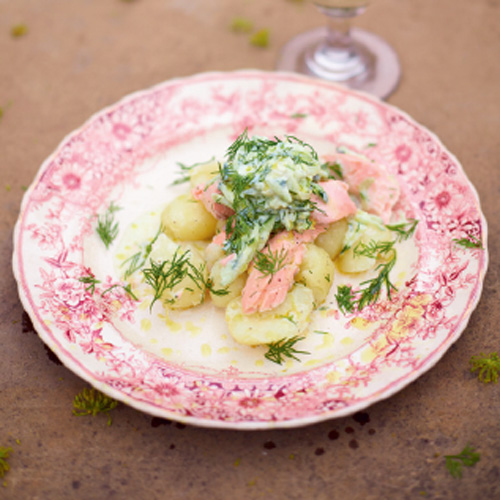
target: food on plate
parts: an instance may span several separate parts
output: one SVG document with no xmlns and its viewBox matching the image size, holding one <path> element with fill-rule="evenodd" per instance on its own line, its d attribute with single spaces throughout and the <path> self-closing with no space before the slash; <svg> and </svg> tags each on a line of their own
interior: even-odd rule
<svg viewBox="0 0 500 500">
<path fill-rule="evenodd" d="M 310 145 L 292 136 L 271 139 L 258 136 L 249 137 L 245 130 L 230 146 L 223 159 L 181 167 L 189 188 L 164 207 L 161 216 L 161 228 L 152 240 L 142 243 L 140 251 L 124 260 L 124 277 L 133 288 L 139 282 L 147 285 L 152 307 L 158 300 L 168 309 L 188 309 L 210 299 L 215 307 L 225 309 L 225 318 L 232 337 L 241 344 L 278 346 L 292 344 L 306 334 L 312 314 L 330 297 L 338 273 L 367 278 L 359 289 L 344 285 L 337 286 L 336 298 L 341 312 L 347 313 L 362 309 L 379 298 L 384 288 L 389 299 L 395 288 L 389 277 L 396 258 L 396 244 L 414 233 L 416 221 L 390 224 L 399 195 L 398 182 L 383 166 L 357 153 L 343 149 L 321 159 Z"/>
</svg>

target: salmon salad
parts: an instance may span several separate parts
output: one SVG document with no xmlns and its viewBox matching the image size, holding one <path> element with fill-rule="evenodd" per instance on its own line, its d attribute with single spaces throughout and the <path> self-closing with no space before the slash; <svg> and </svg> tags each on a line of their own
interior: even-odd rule
<svg viewBox="0 0 500 500">
<path fill-rule="evenodd" d="M 291 344 L 306 334 L 312 316 L 329 297 L 334 298 L 339 314 L 351 314 L 379 300 L 390 300 L 396 289 L 391 280 L 391 270 L 395 263 L 397 242 L 412 236 L 417 224 L 415 220 L 395 220 L 394 208 L 400 197 L 399 183 L 384 166 L 359 153 L 341 148 L 321 158 L 309 144 L 293 136 L 273 137 L 250 136 L 245 130 L 228 148 L 223 158 L 182 167 L 187 189 L 162 209 L 160 226 L 155 236 L 143 245 L 141 252 L 123 262 L 123 277 L 133 286 L 138 280 L 149 289 L 150 309 L 158 302 L 167 310 L 185 310 L 209 302 L 223 311 L 229 332 L 235 341 L 246 346 Z M 338 285 L 336 279 L 337 273 L 368 278 L 357 281 L 358 286 Z"/>
</svg>

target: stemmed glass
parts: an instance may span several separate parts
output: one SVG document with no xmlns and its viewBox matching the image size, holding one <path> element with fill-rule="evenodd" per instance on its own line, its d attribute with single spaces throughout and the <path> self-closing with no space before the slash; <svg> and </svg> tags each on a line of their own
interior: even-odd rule
<svg viewBox="0 0 500 500">
<path fill-rule="evenodd" d="M 391 46 L 377 35 L 357 28 L 351 28 L 352 19 L 364 12 L 370 0 L 312 0 L 316 7 L 328 17 L 327 27 L 317 28 L 298 35 L 287 43 L 282 50 L 277 66 L 278 70 L 293 71 L 340 83 L 352 88 L 364 91 L 384 99 L 390 95 L 398 85 L 401 71 L 397 55 Z"/>
</svg>

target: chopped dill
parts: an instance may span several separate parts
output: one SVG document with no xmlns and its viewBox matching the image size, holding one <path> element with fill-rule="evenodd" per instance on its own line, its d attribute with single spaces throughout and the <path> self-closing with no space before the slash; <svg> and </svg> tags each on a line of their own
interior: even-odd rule
<svg viewBox="0 0 500 500">
<path fill-rule="evenodd" d="M 177 165 L 180 169 L 178 173 L 179 178 L 173 181 L 171 185 L 178 185 L 189 181 L 191 177 L 190 173 L 194 168 L 209 162 L 199 162 L 189 165 L 187 165 L 181 162 L 177 162 Z"/>
<path fill-rule="evenodd" d="M 283 248 L 281 250 L 277 250 L 273 253 L 271 249 L 266 252 L 257 252 L 256 256 L 254 260 L 254 267 L 259 271 L 265 276 L 273 276 L 282 269 L 286 264 L 286 260 L 288 256 L 288 251 Z"/>
<path fill-rule="evenodd" d="M 476 452 L 474 448 L 467 444 L 463 450 L 457 455 L 445 455 L 445 463 L 446 467 L 450 473 L 454 478 L 462 478 L 462 466 L 470 467 L 475 465 L 480 459 L 480 454 Z"/>
<path fill-rule="evenodd" d="M 238 33 L 245 33 L 250 34 L 253 29 L 253 25 L 252 21 L 242 17 L 236 17 L 231 21 L 230 28 L 233 32 Z"/>
<path fill-rule="evenodd" d="M 85 416 L 90 415 L 95 416 L 99 413 L 104 413 L 108 414 L 108 421 L 107 425 L 110 426 L 112 422 L 109 412 L 118 405 L 119 402 L 107 396 L 93 388 L 84 388 L 80 393 L 75 396 L 73 403 L 73 415 L 78 416 Z"/>
<path fill-rule="evenodd" d="M 484 249 L 484 248 L 480 239 L 471 234 L 467 234 L 467 238 L 455 239 L 452 240 L 457 244 L 465 248 Z"/>
<path fill-rule="evenodd" d="M 26 24 L 15 24 L 11 29 L 11 36 L 14 38 L 19 38 L 25 36 L 28 32 L 28 28 Z"/>
<path fill-rule="evenodd" d="M 103 216 L 99 215 L 97 219 L 97 223 L 96 232 L 100 237 L 106 248 L 110 248 L 109 247 L 118 235 L 118 224 L 116 221 L 115 223 L 114 214 L 121 208 L 113 204 L 115 202 L 111 202 L 108 208 Z"/>
<path fill-rule="evenodd" d="M 257 47 L 265 48 L 269 46 L 269 30 L 265 28 L 259 30 L 253 34 L 250 38 L 250 44 Z"/>
<path fill-rule="evenodd" d="M 289 314 L 279 316 L 279 317 L 287 320 L 292 323 L 292 324 L 297 325 L 297 322 L 296 322 L 292 313 L 287 313 Z"/>
<path fill-rule="evenodd" d="M 322 169 L 326 170 L 330 179 L 338 180 L 342 180 L 343 178 L 343 172 L 340 163 L 336 162 L 327 162 L 322 165 Z"/>
<path fill-rule="evenodd" d="M 386 225 L 386 228 L 396 233 L 396 242 L 405 241 L 412 237 L 415 232 L 417 226 L 419 222 L 417 219 L 409 219 L 409 221 L 391 225 Z"/>
<path fill-rule="evenodd" d="M 14 453 L 11 447 L 0 447 L 0 478 L 3 478 L 5 475 L 10 469 L 10 467 L 7 461 L 9 459 L 10 453 Z"/>
<path fill-rule="evenodd" d="M 102 282 L 89 272 L 89 274 L 85 276 L 82 276 L 77 280 L 89 286 L 84 289 L 92 295 L 95 293 L 96 286 Z M 109 287 L 101 293 L 102 297 L 113 289 L 119 287 L 123 289 L 133 300 L 138 301 L 137 296 L 133 292 L 130 284 L 125 285 L 115 284 Z"/>
<path fill-rule="evenodd" d="M 356 296 L 352 289 L 352 287 L 347 285 L 342 285 L 337 287 L 337 292 L 335 295 L 339 309 L 343 314 L 352 313 L 354 309 L 356 302 Z"/>
<path fill-rule="evenodd" d="M 152 251 L 154 243 L 155 243 L 162 232 L 164 228 L 160 227 L 157 232 L 151 241 L 147 244 L 142 247 L 141 250 L 125 260 L 120 266 L 129 265 L 128 269 L 124 272 L 124 279 L 126 279 L 134 273 L 145 265 Z"/>
<path fill-rule="evenodd" d="M 205 264 L 198 268 L 191 263 L 189 259 L 190 249 L 181 254 L 178 247 L 171 260 L 156 262 L 150 259 L 150 267 L 142 270 L 144 276 L 145 282 L 153 288 L 154 294 L 153 299 L 150 305 L 150 311 L 155 302 L 160 299 L 167 290 L 171 290 L 180 283 L 188 276 L 195 286 L 204 294 L 207 290 L 216 295 L 225 295 L 230 292 L 225 289 L 215 289 L 211 280 L 204 277 Z M 191 291 L 193 289 L 186 289 Z"/>
<path fill-rule="evenodd" d="M 305 338 L 305 337 L 294 336 L 294 337 L 287 339 L 282 339 L 278 341 L 267 344 L 268 350 L 265 354 L 265 357 L 269 360 L 273 362 L 281 365 L 285 360 L 285 358 L 291 358 L 296 360 L 300 362 L 300 359 L 295 356 L 295 354 L 310 354 L 309 352 L 296 350 L 294 347 L 296 343 Z"/>
<path fill-rule="evenodd" d="M 383 288 L 385 288 L 389 300 L 391 300 L 391 292 L 398 289 L 391 283 L 389 275 L 396 262 L 397 255 L 394 247 L 395 241 L 387 241 L 377 242 L 373 240 L 366 244 L 362 243 L 357 245 L 354 249 L 354 254 L 371 258 L 377 258 L 384 257 L 388 260 L 379 264 L 375 269 L 378 273 L 377 277 L 361 282 L 360 290 L 353 290 L 351 286 L 343 285 L 338 287 L 336 297 L 339 309 L 345 314 L 354 312 L 356 310 L 360 311 L 366 306 L 375 303 L 379 298 Z"/>
<path fill-rule="evenodd" d="M 324 335 L 328 335 L 329 333 L 330 332 L 318 330 L 314 330 L 314 333 Z"/>
<path fill-rule="evenodd" d="M 496 351 L 488 355 L 482 353 L 478 356 L 472 356 L 470 360 L 471 367 L 470 371 L 473 373 L 478 371 L 478 377 L 481 382 L 488 383 L 490 382 L 497 383 L 500 370 L 500 358 Z"/>
<path fill-rule="evenodd" d="M 309 115 L 305 113 L 296 112 L 298 113 L 292 113 L 294 114 L 290 115 L 290 118 L 295 119 L 302 119 L 307 117 Z"/>
<path fill-rule="evenodd" d="M 89 273 L 89 275 L 80 277 L 79 281 L 84 284 L 89 285 L 84 289 L 92 295 L 94 294 L 96 286 L 97 285 L 101 283 L 101 281 L 99 280 L 93 275 Z"/>
</svg>

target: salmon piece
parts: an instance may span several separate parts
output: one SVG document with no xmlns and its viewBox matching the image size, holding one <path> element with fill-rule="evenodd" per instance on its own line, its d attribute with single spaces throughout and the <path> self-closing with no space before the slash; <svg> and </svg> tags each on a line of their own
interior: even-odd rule
<svg viewBox="0 0 500 500">
<path fill-rule="evenodd" d="M 234 211 L 229 207 L 214 201 L 214 195 L 221 194 L 216 182 L 210 182 L 207 184 L 202 183 L 192 189 L 192 195 L 196 200 L 200 201 L 211 214 L 218 219 L 225 219 L 234 214 Z"/>
<path fill-rule="evenodd" d="M 329 224 L 348 216 L 356 213 L 357 209 L 355 204 L 349 196 L 348 192 L 349 186 L 345 182 L 334 180 L 323 181 L 319 183 L 327 195 L 328 199 L 326 203 L 318 195 L 313 195 L 310 199 L 317 204 L 318 209 L 313 211 L 312 217 L 318 224 Z"/>
<path fill-rule="evenodd" d="M 389 223 L 391 216 L 393 207 L 399 199 L 400 191 L 399 185 L 395 177 L 390 174 L 384 166 L 358 155 L 345 153 L 338 153 L 324 157 L 327 161 L 337 163 L 341 165 L 344 179 L 347 183 L 352 193 L 359 196 L 361 200 L 361 208 L 367 212 L 380 216 L 385 223 Z"/>
<path fill-rule="evenodd" d="M 295 276 L 298 271 L 303 258 L 306 243 L 313 241 L 320 234 L 326 230 L 326 226 L 322 225 L 317 226 L 302 233 L 291 231 L 282 231 L 269 240 L 268 244 L 263 251 L 264 254 L 272 255 L 284 258 L 280 268 L 275 274 L 265 274 L 256 268 L 254 263 L 251 264 L 248 278 L 242 292 L 242 309 L 245 314 L 249 314 L 271 310 L 275 308 L 285 300 L 288 292 L 293 285 Z"/>
</svg>

